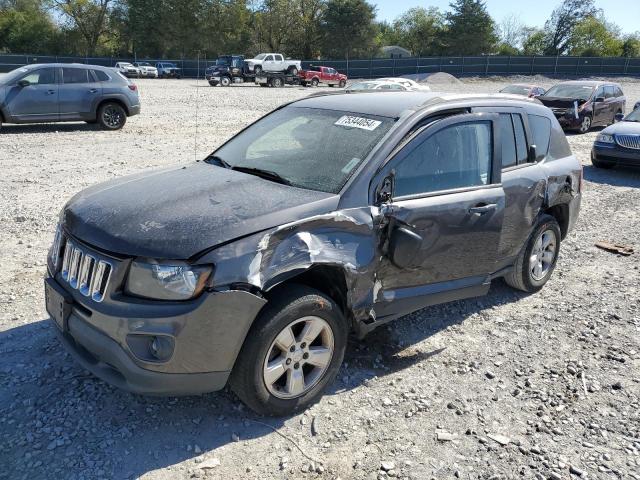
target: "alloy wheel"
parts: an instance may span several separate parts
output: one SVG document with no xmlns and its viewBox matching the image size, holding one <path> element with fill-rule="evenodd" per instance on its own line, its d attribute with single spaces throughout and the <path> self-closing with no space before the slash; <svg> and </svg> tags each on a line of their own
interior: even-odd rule
<svg viewBox="0 0 640 480">
<path fill-rule="evenodd" d="M 114 106 L 109 106 L 103 110 L 103 118 L 104 124 L 111 128 L 116 128 L 120 126 L 123 120 L 123 114 L 121 110 Z"/>
<path fill-rule="evenodd" d="M 585 116 L 582 121 L 581 125 L 580 126 L 580 131 L 581 133 L 585 133 L 589 131 L 590 130 L 592 121 L 591 122 L 591 117 Z"/>
<path fill-rule="evenodd" d="M 552 268 L 557 254 L 557 249 L 558 243 L 555 232 L 551 230 L 544 230 L 537 239 L 533 247 L 529 261 L 531 276 L 535 281 L 539 281 L 545 278 Z"/>
<path fill-rule="evenodd" d="M 328 322 L 318 316 L 306 316 L 293 322 L 283 329 L 276 337 L 269 348 L 263 366 L 263 380 L 268 391 L 277 398 L 288 399 L 299 397 L 310 391 L 319 382 L 330 365 L 334 352 L 334 334 Z"/>
</svg>

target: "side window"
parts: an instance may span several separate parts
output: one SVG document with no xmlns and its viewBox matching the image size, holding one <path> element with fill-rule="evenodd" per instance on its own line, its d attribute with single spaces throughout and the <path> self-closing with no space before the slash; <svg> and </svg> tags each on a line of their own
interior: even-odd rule
<svg viewBox="0 0 640 480">
<path fill-rule="evenodd" d="M 593 98 L 594 100 L 598 98 L 603 98 L 605 95 L 604 91 L 604 87 L 599 87 L 596 92 Z"/>
<path fill-rule="evenodd" d="M 28 81 L 32 85 L 42 85 L 55 84 L 55 72 L 54 68 L 43 68 L 29 73 L 21 78 L 20 80 L 24 80 Z"/>
<path fill-rule="evenodd" d="M 278 54 L 279 55 L 275 55 L 275 61 L 283 61 L 283 56 Z"/>
<path fill-rule="evenodd" d="M 410 143 L 406 148 L 413 148 L 396 168 L 394 196 L 399 197 L 459 188 L 476 186 L 489 184 L 492 159 L 492 131 L 491 122 L 481 121 L 452 125 L 435 133 L 414 147 Z"/>
<path fill-rule="evenodd" d="M 537 157 L 546 156 L 548 151 L 549 145 L 551 127 L 551 123 L 549 119 L 543 116 L 529 114 L 528 117 L 533 139 L 533 143 L 536 147 Z"/>
<path fill-rule="evenodd" d="M 88 83 L 88 70 L 83 68 L 62 68 L 63 84 L 69 84 Z"/>
<path fill-rule="evenodd" d="M 512 122 L 511 115 L 507 113 L 504 113 L 499 115 L 498 127 L 500 131 L 502 158 L 502 169 L 517 165 L 516 149 L 516 145 L 514 132 L 514 128 Z"/>
<path fill-rule="evenodd" d="M 100 70 L 93 70 L 93 73 L 97 80 L 101 82 L 106 81 L 107 81 L 110 79 L 108 75 L 104 72 Z"/>
<path fill-rule="evenodd" d="M 624 96 L 624 95 L 620 87 L 615 87 L 615 93 L 616 97 L 620 97 Z"/>
<path fill-rule="evenodd" d="M 615 96 L 615 91 L 613 86 L 606 86 L 605 89 L 605 98 L 614 98 Z"/>
<path fill-rule="evenodd" d="M 266 56 L 264 60 L 265 62 L 268 61 L 272 61 L 274 60 L 273 55 L 270 55 Z"/>
<path fill-rule="evenodd" d="M 525 132 L 523 122 L 521 115 L 517 114 L 513 114 L 512 117 L 514 128 L 515 133 L 516 147 L 517 163 L 520 164 L 527 163 L 528 157 L 528 151 Z"/>
</svg>

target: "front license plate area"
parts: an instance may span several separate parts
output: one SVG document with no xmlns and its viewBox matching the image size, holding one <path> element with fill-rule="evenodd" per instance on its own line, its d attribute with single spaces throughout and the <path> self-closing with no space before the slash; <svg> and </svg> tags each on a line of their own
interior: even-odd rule
<svg viewBox="0 0 640 480">
<path fill-rule="evenodd" d="M 47 278 L 45 281 L 45 292 L 46 308 L 48 313 L 54 320 L 56 324 L 62 331 L 66 331 L 66 323 L 71 311 L 72 299 L 70 295 L 65 292 L 57 285 L 53 279 Z"/>
</svg>

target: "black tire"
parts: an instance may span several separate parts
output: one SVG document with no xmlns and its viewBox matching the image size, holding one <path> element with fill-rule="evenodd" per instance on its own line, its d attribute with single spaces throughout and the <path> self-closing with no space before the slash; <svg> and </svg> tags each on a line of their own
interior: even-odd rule
<svg viewBox="0 0 640 480">
<path fill-rule="evenodd" d="M 319 80 L 317 78 L 313 78 L 311 81 L 311 86 L 315 88 L 316 87 L 319 85 Z"/>
<path fill-rule="evenodd" d="M 257 75 L 261 73 L 262 71 L 262 67 L 260 65 L 256 65 L 254 68 L 254 74 Z"/>
<path fill-rule="evenodd" d="M 230 77 L 226 76 L 222 76 L 220 79 L 220 84 L 222 87 L 226 87 L 230 86 L 232 82 Z"/>
<path fill-rule="evenodd" d="M 231 375 L 230 384 L 232 389 L 245 404 L 257 413 L 273 416 L 284 416 L 305 408 L 319 400 L 325 388 L 333 382 L 343 361 L 348 335 L 347 323 L 338 305 L 330 298 L 318 291 L 302 285 L 291 285 L 280 291 L 276 298 L 271 299 L 253 324 L 242 347 Z M 264 381 L 263 372 L 264 363 L 270 353 L 271 347 L 276 338 L 286 327 L 307 316 L 319 317 L 327 323 L 333 334 L 333 354 L 327 368 L 310 389 L 299 396 L 286 399 L 277 397 L 269 391 Z"/>
<path fill-rule="evenodd" d="M 271 86 L 275 88 L 281 88 L 284 86 L 284 82 L 282 78 L 276 76 L 271 79 Z"/>
<path fill-rule="evenodd" d="M 290 67 L 289 67 L 286 73 L 290 75 L 296 76 L 298 75 L 298 71 L 297 67 L 293 66 L 292 66 Z"/>
<path fill-rule="evenodd" d="M 616 120 L 616 116 L 623 113 L 622 110 L 618 110 L 618 111 L 614 113 L 614 115 L 610 124 L 615 124 L 619 122 Z"/>
<path fill-rule="evenodd" d="M 300 84 L 301 86 L 305 87 L 307 86 L 307 82 L 305 81 L 301 81 Z"/>
<path fill-rule="evenodd" d="M 537 225 L 519 254 L 512 271 L 504 277 L 507 284 L 516 289 L 531 293 L 538 291 L 544 286 L 551 276 L 556 265 L 560 249 L 561 235 L 559 224 L 553 216 L 544 214 L 540 217 Z M 534 248 L 539 237 L 547 232 L 551 232 L 555 237 L 555 252 L 548 268 L 543 277 L 537 279 L 534 277 L 530 263 Z"/>
<path fill-rule="evenodd" d="M 210 81 L 208 82 L 210 86 L 214 87 L 218 85 L 218 83 L 214 81 Z"/>
<path fill-rule="evenodd" d="M 344 88 L 346 84 L 347 83 L 343 80 L 340 80 L 339 84 L 339 88 Z"/>
<path fill-rule="evenodd" d="M 120 129 L 125 125 L 127 118 L 126 111 L 120 104 L 112 102 L 107 102 L 99 107 L 97 121 L 100 125 L 102 129 L 115 131 Z"/>
</svg>

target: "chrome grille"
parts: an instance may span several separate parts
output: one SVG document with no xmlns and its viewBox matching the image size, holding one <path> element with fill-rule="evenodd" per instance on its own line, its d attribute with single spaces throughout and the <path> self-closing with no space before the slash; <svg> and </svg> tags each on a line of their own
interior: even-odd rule
<svg viewBox="0 0 640 480">
<path fill-rule="evenodd" d="M 631 149 L 635 149 L 640 150 L 640 135 L 615 135 L 615 139 L 617 144 L 623 147 Z"/>
<path fill-rule="evenodd" d="M 552 107 L 551 109 L 554 114 L 557 115 L 564 115 L 567 110 L 567 108 Z"/>
<path fill-rule="evenodd" d="M 64 250 L 62 262 L 61 273 L 62 278 L 74 289 L 79 290 L 82 295 L 90 297 L 97 302 L 102 301 L 108 285 L 111 272 L 113 268 L 111 264 L 103 260 L 100 260 L 69 240 L 67 240 Z"/>
</svg>

